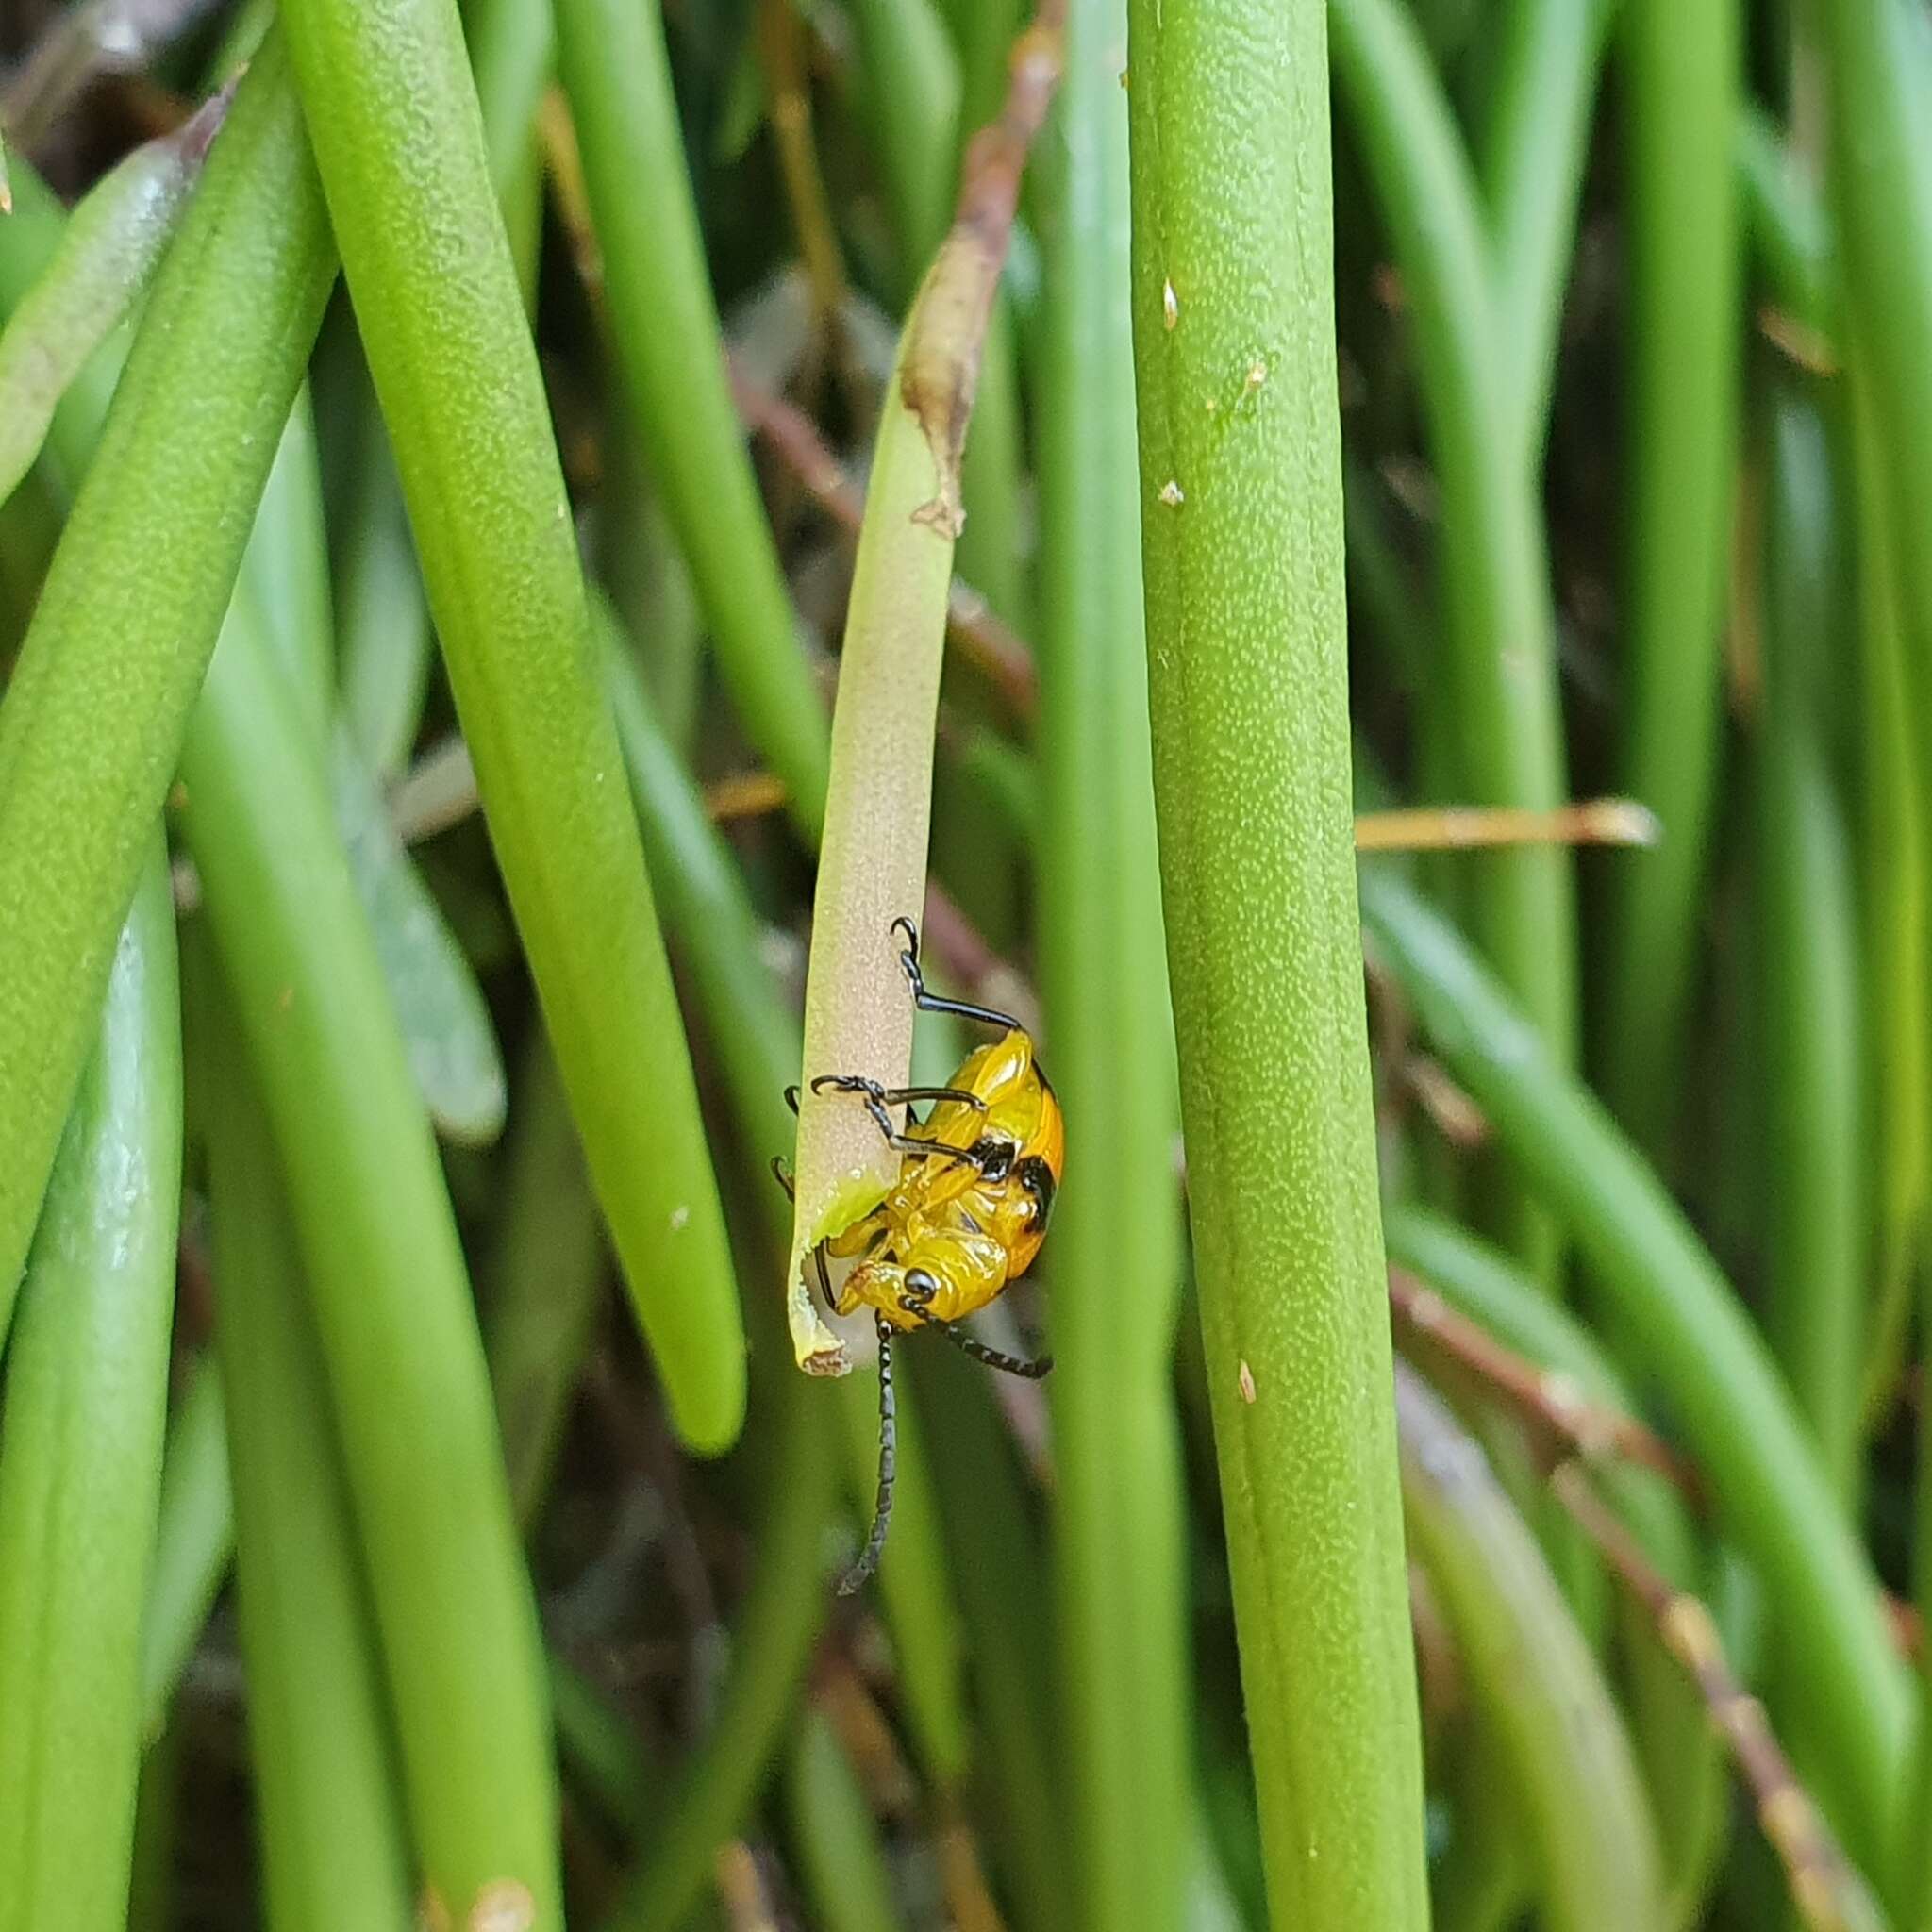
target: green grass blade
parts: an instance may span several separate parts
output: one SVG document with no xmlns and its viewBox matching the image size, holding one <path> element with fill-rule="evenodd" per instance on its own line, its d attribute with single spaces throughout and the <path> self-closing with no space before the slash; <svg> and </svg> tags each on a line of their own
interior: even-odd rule
<svg viewBox="0 0 1932 1932">
<path fill-rule="evenodd" d="M 1764 1327 L 1832 1484 L 1855 1516 L 1863 1486 L 1863 1381 L 1872 1315 L 1867 1225 L 1873 1198 L 1866 1170 L 1863 1031 L 1852 857 L 1822 721 L 1822 693 L 1852 647 L 1838 615 L 1843 592 L 1831 527 L 1836 486 L 1825 422 L 1789 394 L 1773 402 L 1766 524 L 1762 643 L 1763 684 L 1751 791 L 1756 833 L 1763 1104 Z"/>
<path fill-rule="evenodd" d="M 1932 67 L 1921 24 L 1901 0 L 1842 0 L 1818 12 L 1816 32 L 1830 108 L 1829 187 L 1859 359 L 1868 368 L 1901 533 L 1897 565 L 1919 637 L 1932 637 L 1932 552 L 1924 520 L 1932 509 L 1932 360 L 1924 352 L 1932 334 Z"/>
<path fill-rule="evenodd" d="M 1341 502 L 1332 302 L 1327 69 L 1321 7 L 1299 0 L 1257 11 L 1234 0 L 1133 0 L 1129 15 L 1134 319 L 1155 785 L 1201 1307 L 1272 1913 L 1306 1932 L 1425 1924 L 1418 1719 L 1406 1596 L 1353 869 L 1343 632 Z"/>
<path fill-rule="evenodd" d="M 801 648 L 790 600 L 725 380 L 721 334 L 688 179 L 657 5 L 621 0 L 558 0 L 561 69 L 575 113 L 633 432 L 649 461 L 708 618 L 719 663 L 748 737 L 786 786 L 789 809 L 800 831 L 815 841 L 824 821 L 828 740 L 823 707 Z"/>
<path fill-rule="evenodd" d="M 1758 1567 L 1794 1656 L 1803 1659 L 1774 1712 L 1817 1741 L 1817 1791 L 1852 1857 L 1870 1872 L 1886 1871 L 1909 1720 L 1907 1687 L 1884 1623 L 1875 1578 L 1831 1491 L 1773 1361 L 1728 1286 L 1657 1180 L 1593 1096 L 1552 1062 L 1531 1027 L 1458 936 L 1390 873 L 1365 867 L 1360 887 L 1365 929 L 1376 957 L 1396 977 L 1433 1046 L 1538 1188 L 1572 1226 L 1602 1295 L 1642 1359 L 1630 1362 L 1665 1391 L 1710 1487 L 1722 1525 Z"/>
<path fill-rule="evenodd" d="M 1842 327 L 1836 242 L 1816 183 L 1811 180 L 1768 114 L 1748 101 L 1740 109 L 1734 144 L 1739 195 L 1757 266 L 1774 300 L 1827 346 L 1837 345 Z"/>
<path fill-rule="evenodd" d="M 194 1360 L 169 1424 L 161 1474 L 153 1566 L 142 1629 L 142 1677 L 145 1735 L 151 1742 L 166 1726 L 169 1706 L 229 1568 L 234 1540 L 234 1512 L 225 1445 L 225 1419 L 219 1371 L 210 1355 Z"/>
<path fill-rule="evenodd" d="M 333 272 L 325 217 L 277 41 L 270 40 L 242 86 L 153 291 L 94 464 L 74 510 L 0 710 L 0 1331 L 4 1326 L 62 1125 L 97 1016 L 119 930 L 230 592 L 256 501 L 285 422 Z"/>
<path fill-rule="evenodd" d="M 1655 1833 L 1626 1730 L 1610 1692 L 1529 1530 L 1441 1398 L 1409 1371 L 1397 1369 L 1406 1515 L 1417 1557 L 1430 1577 L 1470 1681 L 1471 1696 L 1511 1772 L 1520 1809 L 1517 1827 L 1528 1852 L 1541 1921 L 1555 1932 L 1626 1932 L 1661 1924 L 1663 1904 Z"/>
<path fill-rule="evenodd" d="M 391 781 L 404 771 L 419 732 L 433 645 L 432 631 L 392 450 L 367 382 L 358 373 L 358 434 L 351 442 L 357 457 L 337 548 L 336 589 L 340 704 L 345 721 L 369 770 L 382 782 Z"/>
<path fill-rule="evenodd" d="M 1034 1523 L 1033 1505 L 1013 1438 L 983 1373 L 948 1349 L 908 1360 L 910 1380 L 944 1450 L 932 1471 L 958 1583 L 978 1723 L 977 1763 L 984 1773 L 983 1802 L 991 1808 L 991 1847 L 1007 1877 L 1016 1923 L 1025 1932 L 1055 1932 L 1068 1924 L 1073 1885 L 1062 1819 L 1067 1794 L 1058 1743 L 1053 1626 L 1047 1548 Z"/>
<path fill-rule="evenodd" d="M 327 1387 L 273 1140 L 234 1027 L 209 983 L 202 1006 L 213 1258 L 221 1308 L 216 1333 L 234 1474 L 239 1609 L 267 1927 L 273 1932 L 315 1932 L 349 1924 L 376 1932 L 404 1932 L 416 1924 L 411 1866 L 387 1701 Z"/>
<path fill-rule="evenodd" d="M 1533 475 L 1515 427 L 1520 407 L 1496 343 L 1500 311 L 1470 164 L 1417 28 L 1394 0 L 1334 0 L 1328 10 L 1336 82 L 1357 130 L 1413 320 L 1429 446 L 1442 504 L 1438 570 L 1441 587 L 1441 669 L 1428 701 L 1450 713 L 1457 795 L 1463 801 L 1549 808 L 1567 796 L 1547 563 Z M 1576 1027 L 1573 863 L 1561 847 L 1522 848 L 1474 857 L 1466 867 L 1474 930 L 1485 953 L 1564 1060 L 1572 1057 Z M 1549 1228 L 1514 1195 L 1501 1208 L 1510 1246 L 1538 1273 L 1551 1273 L 1555 1254 Z"/>
<path fill-rule="evenodd" d="M 83 1077 L 33 1248 L 8 1357 L 0 1457 L 0 1925 L 8 1932 L 116 1932 L 125 1924 L 142 1735 L 141 1641 L 162 1458 L 182 1142 L 180 1024 L 173 912 L 159 837 L 151 829 L 134 900 L 113 960 L 94 1053 Z"/>
<path fill-rule="evenodd" d="M 1657 1641 L 1654 1624 L 1642 1610 L 1627 1606 L 1623 1618 L 1625 1685 L 1632 1733 L 1651 1799 L 1671 1908 L 1665 1923 L 1681 1928 L 1699 1924 L 1703 1898 L 1712 1880 L 1729 1817 L 1727 1766 L 1702 1696 Z M 1453 1307 L 1593 1402 L 1625 1414 L 1635 1412 L 1635 1403 L 1589 1331 L 1493 1249 L 1427 1210 L 1397 1205 L 1389 1210 L 1385 1230 L 1391 1260 L 1411 1270 Z M 1606 1495 L 1657 1569 L 1680 1589 L 1695 1591 L 1701 1584 L 1700 1552 L 1679 1493 L 1660 1475 L 1632 1463 L 1607 1458 L 1593 1473 Z"/>
<path fill-rule="evenodd" d="M 391 823 L 389 806 L 346 723 L 335 723 L 336 641 L 320 468 L 312 409 L 305 388 L 290 416 L 242 561 L 232 621 L 250 623 L 274 650 L 313 732 L 326 739 L 330 791 L 356 885 L 367 913 L 418 1086 L 440 1130 L 458 1144 L 489 1144 L 501 1130 L 507 1103 L 506 1081 L 493 1024 L 474 970 Z"/>
<path fill-rule="evenodd" d="M 535 1617 L 516 1537 L 469 1286 L 442 1175 L 324 787 L 320 748 L 273 656 L 246 623 L 229 623 L 208 680 L 182 760 L 182 824 L 203 881 L 205 904 L 286 1172 L 385 1658 L 421 1874 L 458 1921 L 495 1885 L 524 1887 L 539 1932 L 558 1927 L 555 1799 Z"/>
<path fill-rule="evenodd" d="M 227 106 L 220 94 L 177 131 L 139 147 L 107 175 L 73 211 L 51 259 L 32 289 L 14 306 L 0 337 L 0 502 L 9 496 L 38 454 L 64 392 L 118 324 L 137 306 L 171 237 Z"/>
<path fill-rule="evenodd" d="M 287 676 L 318 726 L 332 709 L 336 681 L 335 627 L 314 408 L 306 382 L 291 408 L 266 481 L 237 582 L 251 598 Z"/>
<path fill-rule="evenodd" d="M 1608 858 L 1608 905 L 1598 934 L 1602 1007 L 1596 1017 L 1599 1081 L 1614 1113 L 1647 1150 L 1658 1151 L 1673 1128 L 1704 906 L 1702 891 L 1720 745 L 1721 648 L 1736 447 L 1740 230 L 1732 158 L 1740 81 L 1740 19 L 1735 0 L 1624 0 L 1620 34 L 1629 292 L 1626 456 L 1622 582 L 1623 699 L 1617 788 L 1656 812 L 1664 833 L 1655 849 Z"/>
<path fill-rule="evenodd" d="M 850 11 L 864 108 L 875 161 L 891 209 L 902 266 L 901 291 L 908 291 L 943 238 L 953 214 L 959 149 L 961 82 L 959 63 L 931 0 L 854 0 Z M 997 110 L 997 94 L 988 106 Z"/>
<path fill-rule="evenodd" d="M 737 1436 L 744 1403 L 743 1341 L 730 1261 L 686 1045 L 590 633 L 572 527 L 539 372 L 486 164 L 483 130 L 452 0 L 372 8 L 348 0 L 295 0 L 283 13 L 374 380 L 394 446 L 437 626 L 497 855 L 602 1206 L 679 1433 L 699 1451 L 719 1451 Z"/>
<path fill-rule="evenodd" d="M 501 1205 L 483 1274 L 484 1338 L 516 1517 L 528 1532 L 548 1489 L 575 1380 L 591 1343 L 606 1267 L 604 1244 L 579 1142 L 548 1044 L 538 1033 L 526 1047 L 500 1188 Z"/>
<path fill-rule="evenodd" d="M 1180 1457 L 1171 1367 L 1182 1269 L 1173 1028 L 1163 949 L 1147 707 L 1130 319 L 1127 105 L 1118 75 L 1125 0 L 1074 0 L 1067 21 L 1066 75 L 1034 191 L 1042 251 L 1040 478 L 1044 627 L 1040 640 L 1040 938 L 1047 1061 L 1072 1126 L 1070 1162 L 1043 1263 L 1057 1369 L 1047 1386 L 1054 1420 L 1059 1757 L 1080 1924 L 1102 1932 L 1165 1932 L 1179 1913 L 1191 1813 L 1175 1796 L 1189 1786 L 1190 1692 Z"/>
<path fill-rule="evenodd" d="M 1907 645 L 1893 522 L 1869 382 L 1855 369 L 1850 390 L 1859 545 L 1858 680 L 1863 738 L 1857 818 L 1869 1085 L 1875 1139 L 1874 1241 L 1877 1290 L 1866 1379 L 1867 1420 L 1875 1420 L 1894 1399 L 1902 1376 L 1914 1276 L 1932 1180 L 1932 1118 L 1924 1103 L 1932 1084 L 1932 1015 L 1926 1001 L 1932 879 L 1927 871 L 1927 825 L 1912 667 Z"/>
<path fill-rule="evenodd" d="M 1493 303 L 1502 340 L 1494 354 L 1503 371 L 1513 373 L 1521 449 L 1533 470 L 1541 467 L 1591 123 L 1606 41 L 1617 0 L 1513 0 L 1507 10 L 1495 97 L 1480 141 L 1480 173 L 1490 225 Z"/>
<path fill-rule="evenodd" d="M 877 1825 L 852 1765 L 825 1716 L 809 1707 L 801 1718 L 787 1762 L 784 1790 L 805 1896 L 812 1909 L 812 1924 L 822 1932 L 892 1932 L 904 1923 L 896 1906 Z"/>
</svg>

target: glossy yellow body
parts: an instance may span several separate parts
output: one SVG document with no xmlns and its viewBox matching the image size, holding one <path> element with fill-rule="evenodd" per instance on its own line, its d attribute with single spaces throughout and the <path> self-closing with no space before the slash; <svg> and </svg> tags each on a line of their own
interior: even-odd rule
<svg viewBox="0 0 1932 1932">
<path fill-rule="evenodd" d="M 858 1262 L 838 1288 L 834 1306 L 843 1315 L 869 1307 L 895 1329 L 911 1330 L 930 1321 L 953 1323 L 984 1307 L 1030 1267 L 1042 1241 L 1064 1161 L 1064 1124 L 1059 1106 L 1025 1031 L 1015 1029 L 968 1056 L 950 1085 L 978 1101 L 940 1100 L 924 1123 L 908 1129 L 918 1138 L 974 1157 L 965 1160 L 940 1153 L 907 1153 L 893 1190 L 869 1214 L 824 1245 L 826 1256 Z"/>
</svg>

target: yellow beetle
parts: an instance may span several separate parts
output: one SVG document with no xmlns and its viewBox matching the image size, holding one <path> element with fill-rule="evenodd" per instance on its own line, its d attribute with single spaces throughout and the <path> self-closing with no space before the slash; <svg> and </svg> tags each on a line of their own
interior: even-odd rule
<svg viewBox="0 0 1932 1932">
<path fill-rule="evenodd" d="M 990 1349 L 956 1324 L 990 1304 L 1032 1265 L 1044 1238 L 1064 1165 L 1064 1118 L 1030 1036 L 1015 1018 L 990 1008 L 936 996 L 924 984 L 914 924 L 903 917 L 892 927 L 907 939 L 901 958 L 918 1009 L 972 1019 L 1000 1028 L 1000 1037 L 970 1053 L 948 1086 L 888 1089 L 859 1074 L 820 1074 L 810 1082 L 814 1093 L 839 1091 L 859 1098 L 903 1159 L 894 1187 L 869 1213 L 817 1246 L 813 1257 L 825 1301 L 840 1315 L 869 1307 L 874 1313 L 879 1346 L 881 1445 L 875 1521 L 861 1557 L 840 1583 L 841 1593 L 855 1593 L 877 1566 L 890 1517 L 896 1461 L 891 1344 L 894 1334 L 935 1327 L 974 1359 L 1008 1373 L 1033 1378 L 1049 1373 L 1051 1359 L 1024 1360 Z M 924 1122 L 896 1124 L 892 1110 L 930 1102 Z M 856 1262 L 835 1291 L 827 1258 Z"/>
</svg>

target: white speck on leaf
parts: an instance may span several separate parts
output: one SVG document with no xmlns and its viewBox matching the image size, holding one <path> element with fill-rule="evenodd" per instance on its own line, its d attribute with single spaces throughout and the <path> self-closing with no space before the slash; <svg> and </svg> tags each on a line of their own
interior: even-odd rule
<svg viewBox="0 0 1932 1932">
<path fill-rule="evenodd" d="M 1171 478 L 1161 489 L 1158 493 L 1158 501 L 1171 508 L 1180 506 L 1185 500 L 1183 491 L 1177 480 Z"/>
</svg>

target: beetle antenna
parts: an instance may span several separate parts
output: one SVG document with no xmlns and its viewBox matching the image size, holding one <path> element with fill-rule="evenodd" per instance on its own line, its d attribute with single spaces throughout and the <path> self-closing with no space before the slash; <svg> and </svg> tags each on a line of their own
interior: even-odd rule
<svg viewBox="0 0 1932 1932">
<path fill-rule="evenodd" d="M 951 1323 L 931 1320 L 927 1324 L 938 1329 L 969 1357 L 988 1367 L 1029 1380 L 1041 1379 L 1050 1373 L 1054 1365 L 1052 1356 L 1046 1356 L 1031 1360 L 1014 1357 L 990 1347 L 966 1330 Z"/>
<path fill-rule="evenodd" d="M 878 1350 L 880 1446 L 874 1522 L 866 1543 L 858 1559 L 838 1583 L 838 1593 L 842 1596 L 855 1595 L 877 1569 L 884 1546 L 891 1515 L 896 1469 L 895 1401 L 891 1365 L 891 1329 L 882 1315 L 876 1317 Z"/>
</svg>

